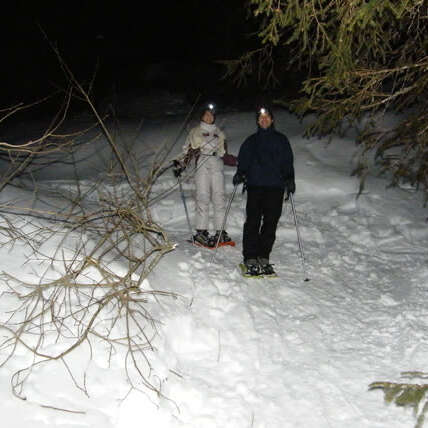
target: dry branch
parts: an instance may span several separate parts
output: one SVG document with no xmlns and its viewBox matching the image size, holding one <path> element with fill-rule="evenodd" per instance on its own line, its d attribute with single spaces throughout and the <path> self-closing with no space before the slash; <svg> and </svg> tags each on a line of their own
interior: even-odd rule
<svg viewBox="0 0 428 428">
<path fill-rule="evenodd" d="M 98 180 L 85 192 L 77 175 L 75 186 L 68 186 L 67 190 L 47 188 L 34 181 L 34 201 L 41 202 L 43 196 L 52 194 L 56 200 L 61 199 L 61 209 L 54 208 L 24 207 L 14 202 L 4 203 L 0 206 L 0 245 L 21 246 L 32 252 L 27 259 L 39 263 L 37 279 L 33 282 L 5 272 L 0 275 L 1 293 L 12 301 L 10 310 L 0 323 L 3 334 L 0 344 L 1 366 L 9 364 L 19 350 L 25 349 L 27 355 L 32 355 L 32 362 L 14 373 L 11 380 L 13 393 L 21 399 L 28 399 L 25 388 L 27 383 L 36 373 L 39 366 L 59 361 L 77 389 L 88 395 L 87 383 L 78 382 L 77 369 L 66 360 L 85 345 L 94 353 L 102 342 L 107 350 L 105 357 L 108 361 L 113 353 L 124 355 L 124 367 L 130 387 L 138 388 L 140 384 L 162 396 L 161 385 L 154 379 L 147 352 L 154 350 L 153 341 L 157 334 L 157 322 L 150 313 L 150 302 L 161 297 L 177 297 L 173 293 L 144 289 L 144 281 L 156 267 L 161 258 L 175 247 L 161 226 L 154 221 L 149 208 L 151 189 L 158 176 L 159 157 L 155 161 L 145 176 L 139 176 L 132 154 L 125 158 L 103 118 L 98 114 L 87 92 L 60 57 L 59 52 L 55 51 L 70 82 L 69 95 L 76 94 L 88 104 L 111 149 L 114 162 L 107 165 L 103 176 L 114 174 L 113 167 L 120 165 L 122 180 L 107 184 Z M 65 120 L 70 97 L 41 138 L 12 148 L 7 144 L 0 145 L 0 150 L 10 150 L 13 165 L 1 184 L 2 190 L 18 175 L 34 157 L 49 150 L 65 150 L 64 141 L 72 146 L 78 133 L 60 134 L 57 129 Z M 56 242 L 54 253 L 45 247 L 48 242 Z M 97 202 L 88 207 L 88 199 L 98 195 Z M 120 274 L 111 266 L 117 262 L 121 268 Z M 20 232 L 19 221 L 25 226 L 27 233 Z M 170 148 L 166 145 L 160 150 L 165 154 Z M 48 409 L 58 407 L 44 404 Z M 120 191 L 125 184 L 127 192 Z"/>
</svg>

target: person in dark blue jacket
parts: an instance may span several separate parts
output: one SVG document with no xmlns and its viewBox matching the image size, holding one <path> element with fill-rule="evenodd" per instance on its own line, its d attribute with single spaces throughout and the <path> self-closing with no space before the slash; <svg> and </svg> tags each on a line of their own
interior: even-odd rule
<svg viewBox="0 0 428 428">
<path fill-rule="evenodd" d="M 295 192 L 295 185 L 293 159 L 293 153 L 288 138 L 283 134 L 275 130 L 273 114 L 268 108 L 261 108 L 257 113 L 257 119 L 258 129 L 256 133 L 248 137 L 241 146 L 238 157 L 238 169 L 233 178 L 234 186 L 243 183 L 247 190 L 246 219 L 243 230 L 243 250 L 244 264 L 249 275 L 276 275 L 269 258 L 275 239 L 278 222 L 282 212 L 284 196 Z"/>
</svg>

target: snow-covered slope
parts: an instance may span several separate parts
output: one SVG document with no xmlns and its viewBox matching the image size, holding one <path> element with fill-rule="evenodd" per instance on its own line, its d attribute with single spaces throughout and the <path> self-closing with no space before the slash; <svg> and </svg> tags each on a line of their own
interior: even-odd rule
<svg viewBox="0 0 428 428">
<path fill-rule="evenodd" d="M 177 190 L 153 204 L 153 216 L 168 232 L 170 239 L 178 244 L 174 251 L 167 254 L 143 285 L 149 289 L 175 292 L 178 298 L 151 299 L 146 305 L 157 322 L 158 334 L 153 342 L 155 350 L 146 352 L 153 368 L 149 377 L 160 386 L 163 397 L 142 388 L 129 392 L 123 359 L 118 355 L 110 359 L 101 344 L 90 359 L 86 347 L 76 351 L 72 361 L 85 371 L 89 397 L 76 388 L 63 366 L 54 363 L 34 371 L 27 382 L 26 403 L 13 397 L 9 385 L 9 375 L 28 359 L 24 348 L 0 370 L 2 416 L 8 428 L 43 427 L 137 428 L 144 426 L 160 428 L 296 428 L 363 428 L 412 426 L 414 420 L 411 410 L 384 405 L 382 391 L 368 391 L 368 385 L 375 380 L 400 381 L 400 372 L 411 370 L 426 371 L 428 351 L 428 310 L 426 300 L 428 289 L 428 229 L 420 195 L 404 189 L 386 189 L 386 181 L 369 177 L 365 192 L 357 199 L 358 179 L 350 176 L 355 148 L 351 138 L 335 138 L 328 147 L 322 140 L 302 138 L 303 125 L 285 112 L 276 114 L 276 127 L 289 136 L 295 155 L 297 193 L 294 197 L 306 263 L 300 256 L 290 202 L 285 203 L 271 259 L 280 277 L 276 279 L 244 279 L 236 267 L 241 260 L 241 239 L 246 197 L 238 191 L 232 203 L 226 231 L 237 241 L 237 246 L 220 248 L 215 252 L 193 247 L 185 242 L 189 234 L 182 202 Z M 254 114 L 242 112 L 218 116 L 228 138 L 229 151 L 236 155 L 244 138 L 255 130 Z M 8 246 L 0 249 L 4 271 L 29 278 L 37 269 L 38 260 L 27 260 L 25 248 Z M 180 124 L 171 118 L 167 125 L 143 129 L 137 136 L 138 147 L 149 151 L 157 147 L 153 142 L 175 141 Z M 155 195 L 174 187 L 177 179 L 167 171 L 153 188 Z M 191 214 L 193 210 L 193 182 L 184 183 L 185 195 Z M 227 196 L 231 196 L 234 168 L 226 167 Z M 38 403 L 74 410 L 81 413 L 63 412 L 41 407 Z M 7 295 L 3 294 L 1 302 L 3 314 L 8 310 Z M 183 142 L 181 137 L 170 156 L 177 155 Z M 2 193 L 2 201 L 9 200 L 12 194 Z M 119 259 L 111 268 L 121 270 Z M 45 244 L 46 253 L 56 247 Z M 25 200 L 25 196 L 17 193 L 16 200 Z"/>
</svg>

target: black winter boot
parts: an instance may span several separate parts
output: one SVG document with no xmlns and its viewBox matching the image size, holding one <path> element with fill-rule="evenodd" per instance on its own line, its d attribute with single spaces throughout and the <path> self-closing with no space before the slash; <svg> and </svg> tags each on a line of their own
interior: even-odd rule
<svg viewBox="0 0 428 428">
<path fill-rule="evenodd" d="M 231 239 L 227 232 L 223 230 L 224 231 L 217 230 L 215 236 L 214 234 L 211 238 L 212 245 L 213 247 L 217 245 L 217 241 L 220 245 L 222 243 L 231 242 Z"/>
<path fill-rule="evenodd" d="M 273 268 L 273 265 L 269 263 L 269 259 L 263 258 L 258 258 L 258 260 L 261 270 L 261 274 L 267 276 L 276 276 L 276 273 Z"/>
<path fill-rule="evenodd" d="M 261 267 L 257 259 L 246 259 L 245 261 L 244 259 L 244 264 L 247 270 L 247 274 L 251 276 L 257 276 L 262 275 L 262 272 Z"/>
<path fill-rule="evenodd" d="M 197 230 L 195 235 L 193 236 L 193 240 L 197 243 L 201 244 L 201 245 L 209 247 L 212 246 L 211 243 L 211 239 L 207 230 Z"/>
</svg>

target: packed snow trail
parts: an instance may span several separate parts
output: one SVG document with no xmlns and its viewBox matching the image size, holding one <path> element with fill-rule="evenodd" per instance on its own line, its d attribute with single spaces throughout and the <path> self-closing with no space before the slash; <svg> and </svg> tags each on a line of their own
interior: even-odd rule
<svg viewBox="0 0 428 428">
<path fill-rule="evenodd" d="M 426 306 L 423 297 L 426 293 L 426 246 L 428 234 L 419 209 L 419 222 L 412 218 L 405 203 L 400 207 L 400 198 L 408 196 L 399 190 L 386 196 L 385 189 L 357 196 L 358 180 L 349 176 L 349 167 L 335 166 L 334 159 L 329 159 L 332 168 L 317 157 L 320 143 L 294 139 L 290 136 L 295 153 L 297 191 L 295 201 L 311 282 L 304 282 L 291 208 L 286 202 L 272 256 L 279 279 L 243 279 L 236 267 L 242 259 L 240 245 L 233 249 L 221 249 L 213 266 L 208 253 L 184 247 L 177 251 L 177 258 L 184 252 L 184 261 L 178 263 L 185 284 L 191 284 L 191 290 L 179 289 L 190 300 L 190 320 L 174 319 L 172 329 L 167 328 L 177 344 L 178 366 L 201 398 L 201 403 L 188 407 L 194 396 L 184 400 L 187 405 L 178 418 L 184 426 L 241 427 L 285 427 L 402 426 L 412 418 L 407 411 L 384 406 L 381 392 L 367 392 L 369 383 L 381 379 L 395 380 L 402 370 L 424 369 L 427 346 L 421 333 L 427 325 Z M 227 230 L 239 242 L 244 216 L 245 197 L 238 197 L 233 204 Z M 187 352 L 203 339 L 205 345 L 199 355 Z M 386 184 L 383 180 L 372 179 L 368 187 L 377 190 Z M 167 396 L 182 397 L 173 388 L 169 384 Z M 209 413 L 201 416 L 200 405 Z M 176 235 L 179 243 L 184 237 Z"/>
</svg>

